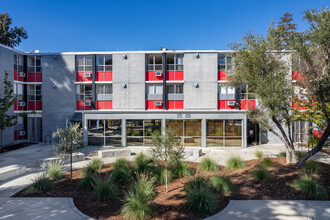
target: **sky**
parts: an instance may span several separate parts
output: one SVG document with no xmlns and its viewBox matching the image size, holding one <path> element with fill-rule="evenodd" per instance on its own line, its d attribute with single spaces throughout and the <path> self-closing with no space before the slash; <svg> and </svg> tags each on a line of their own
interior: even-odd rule
<svg viewBox="0 0 330 220">
<path fill-rule="evenodd" d="M 284 12 L 294 13 L 294 19 L 298 26 L 299 31 L 306 29 L 307 25 L 303 18 L 303 10 L 314 8 L 320 9 L 329 5 L 329 1 L 325 0 L 213 0 L 147 0 L 106 0 L 7 0 L 0 0 L 0 13 L 8 12 L 15 26 L 23 26 L 27 31 L 29 38 L 23 41 L 16 49 L 27 52 L 37 49 L 41 52 L 98 51 L 125 51 L 158 50 L 162 47 L 178 50 L 222 50 L 229 49 L 229 44 L 240 39 L 246 32 L 253 31 L 264 35 L 272 19 L 277 22 Z"/>
</svg>

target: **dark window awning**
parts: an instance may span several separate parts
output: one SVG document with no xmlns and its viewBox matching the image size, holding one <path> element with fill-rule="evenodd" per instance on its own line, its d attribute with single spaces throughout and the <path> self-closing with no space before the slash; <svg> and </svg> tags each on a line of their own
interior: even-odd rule
<svg viewBox="0 0 330 220">
<path fill-rule="evenodd" d="M 73 116 L 74 117 L 72 117 L 70 122 L 75 122 L 73 123 L 82 122 L 82 113 L 78 112 L 75 112 Z"/>
</svg>

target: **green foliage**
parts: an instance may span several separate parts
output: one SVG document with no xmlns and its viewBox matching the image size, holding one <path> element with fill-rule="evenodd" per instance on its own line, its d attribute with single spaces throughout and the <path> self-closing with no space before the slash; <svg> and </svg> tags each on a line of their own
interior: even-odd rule
<svg viewBox="0 0 330 220">
<path fill-rule="evenodd" d="M 246 163 L 238 156 L 233 156 L 229 158 L 226 163 L 226 169 L 232 170 L 241 169 L 245 168 L 246 167 Z"/>
<path fill-rule="evenodd" d="M 18 26 L 10 27 L 12 23 L 12 19 L 10 17 L 8 13 L 1 13 L 0 16 L 0 43 L 13 48 L 17 46 L 21 43 L 22 39 L 27 39 L 28 37 L 26 30 L 22 27 L 16 27 Z"/>
<path fill-rule="evenodd" d="M 85 174 L 84 172 L 84 176 L 83 178 L 79 180 L 78 184 L 78 188 L 85 191 L 89 191 L 93 190 L 93 187 L 95 184 L 96 173 L 90 172 L 86 172 Z"/>
<path fill-rule="evenodd" d="M 52 162 L 54 163 L 49 163 L 47 169 L 47 176 L 52 179 L 55 180 L 60 180 L 62 178 L 62 174 L 64 170 L 63 165 L 59 162 Z"/>
<path fill-rule="evenodd" d="M 118 183 L 127 184 L 131 182 L 132 180 L 132 175 L 131 168 L 127 159 L 123 158 L 120 158 L 116 160 L 113 166 L 113 168 L 111 173 L 112 179 L 113 177 L 114 182 Z"/>
<path fill-rule="evenodd" d="M 286 158 L 286 152 L 280 152 L 278 156 L 280 158 Z M 290 154 L 291 154 L 291 153 L 290 152 Z"/>
<path fill-rule="evenodd" d="M 44 173 L 40 175 L 39 175 L 34 178 L 33 178 L 32 182 L 33 182 L 30 187 L 31 190 L 33 191 L 42 192 L 46 192 L 46 193 L 52 190 L 54 185 L 53 182 L 49 179 L 47 177 L 45 173 Z"/>
<path fill-rule="evenodd" d="M 265 168 L 268 168 L 273 166 L 273 163 L 271 159 L 267 158 L 265 158 L 262 163 Z"/>
<path fill-rule="evenodd" d="M 154 175 L 156 180 L 159 184 L 164 185 L 168 183 L 172 182 L 173 178 L 173 174 L 172 174 L 171 170 L 167 170 L 167 183 L 166 180 L 166 169 L 162 166 L 157 167 L 154 171 Z"/>
<path fill-rule="evenodd" d="M 211 177 L 210 182 L 213 187 L 214 188 L 218 191 L 225 194 L 225 193 L 229 193 L 233 191 L 235 189 L 235 185 L 231 182 L 230 177 L 228 177 L 223 175 L 221 176 L 215 176 Z"/>
<path fill-rule="evenodd" d="M 100 158 L 96 157 L 92 158 L 92 159 L 88 166 L 89 166 L 95 169 L 95 170 L 99 170 L 102 169 L 102 160 Z"/>
<path fill-rule="evenodd" d="M 308 146 L 311 146 L 312 148 L 316 147 L 317 143 L 319 142 L 319 138 L 314 135 L 311 135 L 308 139 Z"/>
<path fill-rule="evenodd" d="M 156 195 L 155 188 L 154 190 L 155 185 L 155 181 L 154 178 L 153 178 L 148 175 L 144 173 L 142 173 L 137 176 L 137 181 L 133 183 L 132 187 L 131 185 L 131 190 L 135 191 L 133 192 L 141 193 L 148 197 L 148 198 L 153 199 Z"/>
<path fill-rule="evenodd" d="M 206 180 L 200 177 L 196 177 L 198 178 L 193 179 L 185 185 L 184 191 L 186 192 L 187 196 L 187 202 L 186 204 L 189 210 L 201 214 L 211 214 L 217 211 L 218 202 L 216 196 L 212 189 Z"/>
<path fill-rule="evenodd" d="M 153 159 L 149 157 L 143 153 L 140 153 L 140 154 L 136 156 L 134 160 L 135 164 L 135 170 L 139 173 L 150 172 L 154 169 L 157 164 L 157 162 Z"/>
<path fill-rule="evenodd" d="M 130 169 L 130 165 L 128 160 L 125 158 L 118 158 L 115 162 L 113 166 L 113 169 Z"/>
<path fill-rule="evenodd" d="M 171 170 L 174 176 L 179 177 L 184 177 L 192 175 L 192 171 L 189 166 L 187 162 L 183 161 L 178 158 L 174 157 L 171 157 L 173 158 L 170 158 L 169 163 L 170 170 Z"/>
<path fill-rule="evenodd" d="M 268 170 L 263 167 L 260 167 L 256 168 L 256 169 L 252 171 L 251 176 L 258 182 L 262 182 L 266 181 L 270 179 L 270 174 Z"/>
<path fill-rule="evenodd" d="M 94 192 L 94 194 L 98 201 L 105 202 L 114 200 L 118 195 L 119 191 L 118 187 L 113 181 L 110 175 L 107 179 L 103 179 L 100 177 L 96 177 L 93 184 Z"/>
<path fill-rule="evenodd" d="M 307 198 L 314 199 L 318 199 L 316 200 L 323 199 L 327 199 L 327 192 L 325 188 L 314 178 L 311 176 L 304 174 L 306 175 L 301 175 L 298 179 L 293 182 L 294 187 L 299 191 L 303 192 Z"/>
<path fill-rule="evenodd" d="M 263 152 L 259 149 L 258 148 L 255 152 L 255 154 L 256 158 L 261 159 L 265 156 L 264 155 Z"/>
<path fill-rule="evenodd" d="M 219 166 L 215 161 L 210 158 L 203 158 L 200 162 L 198 166 L 198 170 L 205 171 L 218 171 L 220 170 Z"/>
<path fill-rule="evenodd" d="M 301 158 L 304 156 L 305 152 L 301 151 L 296 151 L 296 154 L 299 160 Z"/>
<path fill-rule="evenodd" d="M 310 175 L 318 173 L 320 171 L 320 167 L 318 163 L 314 161 L 308 161 L 304 164 L 304 168 L 306 172 L 306 173 L 310 174 Z"/>
</svg>

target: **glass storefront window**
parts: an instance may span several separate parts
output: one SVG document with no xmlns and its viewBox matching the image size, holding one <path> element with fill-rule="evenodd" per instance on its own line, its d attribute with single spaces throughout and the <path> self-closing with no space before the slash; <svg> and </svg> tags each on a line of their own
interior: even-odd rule
<svg viewBox="0 0 330 220">
<path fill-rule="evenodd" d="M 161 131 L 161 120 L 127 120 L 127 145 L 130 146 L 151 146 L 152 144 L 152 133 L 155 131 Z"/>
<path fill-rule="evenodd" d="M 122 135 L 121 128 L 122 130 L 121 120 L 88 120 L 88 145 L 107 146 L 116 146 L 121 147 L 122 145 L 121 138 L 122 140 Z"/>
</svg>

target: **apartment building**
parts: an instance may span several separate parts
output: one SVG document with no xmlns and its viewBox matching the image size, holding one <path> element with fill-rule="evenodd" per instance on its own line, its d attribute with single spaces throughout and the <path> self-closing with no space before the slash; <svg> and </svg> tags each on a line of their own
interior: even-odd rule
<svg viewBox="0 0 330 220">
<path fill-rule="evenodd" d="M 64 127 L 67 121 L 81 124 L 84 130 L 84 142 L 89 145 L 124 147 L 131 146 L 151 146 L 151 132 L 171 127 L 182 140 L 183 145 L 189 147 L 244 147 L 248 146 L 247 137 L 252 133 L 257 143 L 277 143 L 281 142 L 275 136 L 262 130 L 257 125 L 250 123 L 246 116 L 246 110 L 256 107 L 257 103 L 253 93 L 249 93 L 248 87 L 243 85 L 238 88 L 233 88 L 226 85 L 230 79 L 233 51 L 202 50 L 166 51 L 78 52 L 46 53 L 26 53 L 0 45 L 0 64 L 1 82 L 5 71 L 9 73 L 10 79 L 13 83 L 17 100 L 10 113 L 15 114 L 23 112 L 29 113 L 25 118 L 19 118 L 18 123 L 15 127 L 6 129 L 5 144 L 26 140 L 31 141 L 43 141 L 59 127 Z M 288 61 L 291 55 L 289 53 L 285 55 Z"/>
</svg>

